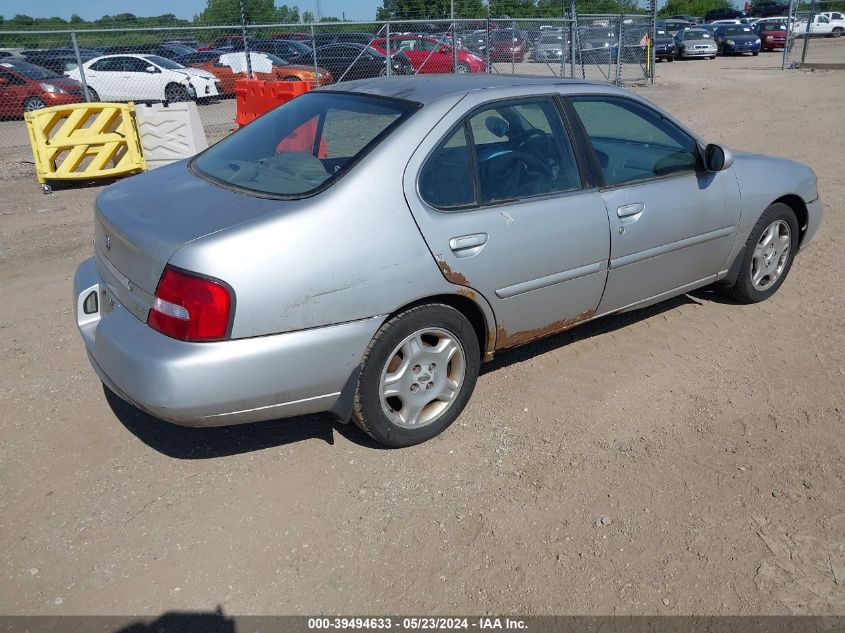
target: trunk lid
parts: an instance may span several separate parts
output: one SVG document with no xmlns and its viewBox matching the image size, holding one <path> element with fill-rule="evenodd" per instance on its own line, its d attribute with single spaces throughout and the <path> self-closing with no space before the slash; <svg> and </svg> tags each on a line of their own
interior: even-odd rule
<svg viewBox="0 0 845 633">
<path fill-rule="evenodd" d="M 96 199 L 94 235 L 95 257 L 99 273 L 117 299 L 139 319 L 145 320 L 157 285 L 165 266 L 174 253 L 185 244 L 204 236 L 278 211 L 285 202 L 257 198 L 224 189 L 194 175 L 187 168 L 186 160 L 120 181 L 106 189 Z"/>
</svg>

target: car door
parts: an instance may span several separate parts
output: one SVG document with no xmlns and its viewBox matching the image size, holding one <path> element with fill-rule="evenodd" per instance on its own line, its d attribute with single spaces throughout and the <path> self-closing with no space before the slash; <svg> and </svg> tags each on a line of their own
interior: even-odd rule
<svg viewBox="0 0 845 633">
<path fill-rule="evenodd" d="M 445 43 L 432 38 L 421 38 L 420 43 L 420 48 L 424 55 L 424 64 L 422 72 L 429 73 L 449 73 L 452 69 L 452 55 L 451 48 Z"/>
<path fill-rule="evenodd" d="M 556 99 L 550 96 L 521 97 L 490 102 L 482 93 L 469 94 L 460 104 L 465 118 L 442 120 L 415 152 L 405 172 L 406 197 L 423 236 L 447 280 L 481 294 L 491 306 L 496 318 L 497 348 L 510 347 L 568 327 L 593 316 L 605 286 L 609 237 L 607 214 L 601 194 L 590 184 L 571 142 L 567 126 L 561 118 Z"/>
<path fill-rule="evenodd" d="M 127 82 L 122 79 L 123 67 L 121 57 L 103 57 L 93 62 L 85 71 L 85 79 L 89 86 L 95 90 L 102 101 L 122 101 L 129 100 Z"/>
<path fill-rule="evenodd" d="M 736 235 L 740 212 L 739 191 L 732 169 L 714 173 L 703 171 L 698 144 L 695 139 L 655 110 L 639 101 L 615 95 L 572 96 L 571 103 L 593 148 L 596 165 L 602 176 L 601 193 L 608 209 L 611 246 L 607 285 L 598 313 L 606 313 L 683 291 L 712 279 L 727 266 L 726 260 Z"/>
<path fill-rule="evenodd" d="M 126 89 L 130 99 L 141 101 L 160 100 L 164 99 L 164 90 L 166 82 L 163 70 L 148 60 L 138 57 L 127 57 L 121 58 L 123 71 L 120 78 L 128 85 Z M 149 67 L 154 68 L 154 72 L 147 71 Z"/>
</svg>

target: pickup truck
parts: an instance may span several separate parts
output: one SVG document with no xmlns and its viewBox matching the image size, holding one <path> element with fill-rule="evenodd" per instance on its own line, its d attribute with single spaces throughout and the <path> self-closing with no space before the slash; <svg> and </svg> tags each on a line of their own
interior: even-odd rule
<svg viewBox="0 0 845 633">
<path fill-rule="evenodd" d="M 840 37 L 845 33 L 845 23 L 831 21 L 826 15 L 815 15 L 810 23 L 809 32 L 809 36 L 817 36 Z M 808 33 L 807 28 L 807 19 L 793 23 L 792 32 L 795 37 L 803 37 Z"/>
</svg>

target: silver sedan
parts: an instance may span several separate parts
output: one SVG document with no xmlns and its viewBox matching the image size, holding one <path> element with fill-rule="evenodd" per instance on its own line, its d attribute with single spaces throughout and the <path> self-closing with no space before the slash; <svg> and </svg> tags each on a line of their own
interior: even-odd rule
<svg viewBox="0 0 845 633">
<path fill-rule="evenodd" d="M 380 443 L 403 447 L 437 436 L 457 418 L 470 398 L 482 363 L 499 352 L 607 315 L 635 309 L 714 283 L 739 302 L 765 301 L 784 283 L 796 253 L 810 242 L 821 221 L 822 207 L 812 169 L 790 160 L 734 152 L 705 140 L 645 100 L 613 86 L 565 80 L 481 75 L 371 79 L 307 93 L 271 112 L 192 159 L 116 183 L 98 196 L 95 214 L 95 255 L 76 270 L 74 292 L 77 323 L 94 369 L 109 389 L 150 414 L 182 425 L 225 425 L 328 411 L 356 423 Z"/>
</svg>

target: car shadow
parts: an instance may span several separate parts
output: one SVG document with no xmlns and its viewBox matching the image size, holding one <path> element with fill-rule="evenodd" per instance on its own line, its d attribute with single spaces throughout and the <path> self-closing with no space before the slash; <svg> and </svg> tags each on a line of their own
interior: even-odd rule
<svg viewBox="0 0 845 633">
<path fill-rule="evenodd" d="M 380 449 L 386 448 L 375 442 L 353 423 L 343 424 L 330 414 L 316 414 L 242 425 L 215 427 L 187 427 L 173 424 L 146 413 L 123 400 L 103 385 L 106 401 L 114 414 L 127 430 L 149 447 L 169 457 L 180 459 L 209 459 L 257 451 L 315 439 L 334 445 L 336 433 L 354 443 L 367 448 Z"/>
<path fill-rule="evenodd" d="M 316 439 L 331 445 L 335 443 L 335 434 L 363 447 L 378 450 L 391 450 L 374 441 L 353 423 L 342 423 L 330 414 L 315 414 L 241 425 L 218 427 L 184 427 L 157 418 L 142 411 L 123 400 L 104 386 L 103 390 L 108 404 L 114 414 L 127 430 L 149 447 L 169 457 L 180 459 L 209 459 L 251 452 Z M 564 332 L 509 350 L 498 352 L 493 361 L 482 366 L 481 375 L 487 374 L 533 358 L 572 343 L 608 333 L 685 305 L 701 305 L 705 302 L 734 303 L 715 291 L 706 289 L 676 297 L 646 308 L 601 318 Z"/>
<path fill-rule="evenodd" d="M 113 633 L 236 633 L 237 627 L 234 619 L 226 616 L 220 607 L 216 611 L 208 612 L 166 612 L 155 619 L 147 622 L 140 621 L 132 622 L 127 625 L 118 625 L 119 628 L 112 629 Z M 103 620 L 120 619 L 124 618 L 116 618 L 104 617 Z"/>
</svg>

